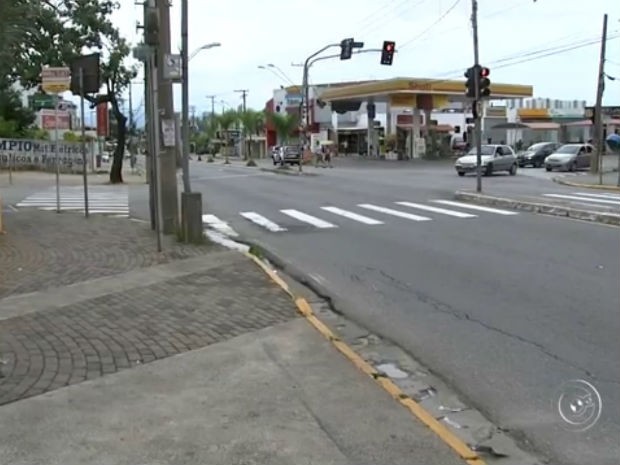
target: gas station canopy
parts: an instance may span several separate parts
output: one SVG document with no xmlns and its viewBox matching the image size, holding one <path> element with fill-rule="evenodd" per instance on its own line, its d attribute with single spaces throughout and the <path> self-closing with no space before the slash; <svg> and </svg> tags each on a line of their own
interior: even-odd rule
<svg viewBox="0 0 620 465">
<path fill-rule="evenodd" d="M 328 88 L 321 93 L 320 99 L 325 102 L 361 101 L 372 100 L 376 102 L 388 103 L 394 107 L 440 108 L 447 105 L 451 101 L 465 101 L 465 82 L 457 80 L 410 78 L 396 78 L 392 79 L 367 82 Z M 527 98 L 533 96 L 533 86 L 523 85 L 491 83 L 490 87 L 491 93 L 490 99 L 503 100 L 508 99 Z"/>
</svg>

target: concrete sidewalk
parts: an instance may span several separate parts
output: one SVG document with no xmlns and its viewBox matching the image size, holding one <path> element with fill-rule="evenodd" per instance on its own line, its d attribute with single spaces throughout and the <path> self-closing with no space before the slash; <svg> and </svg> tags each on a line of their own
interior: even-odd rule
<svg viewBox="0 0 620 465">
<path fill-rule="evenodd" d="M 446 444 L 343 357 L 299 315 L 293 302 L 258 266 L 242 254 L 213 246 L 191 247 L 165 241 L 166 254 L 154 253 L 154 240 L 146 225 L 128 220 L 22 210 L 6 216 L 7 235 L 0 237 L 0 433 L 0 463 L 13 465 L 224 464 L 456 464 L 464 463 Z"/>
</svg>

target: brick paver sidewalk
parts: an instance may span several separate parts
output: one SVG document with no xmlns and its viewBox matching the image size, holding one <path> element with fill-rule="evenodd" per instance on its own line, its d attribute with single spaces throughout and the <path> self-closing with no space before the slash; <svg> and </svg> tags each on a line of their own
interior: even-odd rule
<svg viewBox="0 0 620 465">
<path fill-rule="evenodd" d="M 147 225 L 129 220 L 94 216 L 87 220 L 78 214 L 35 211 L 24 211 L 6 215 L 5 221 L 8 234 L 0 237 L 0 405 L 201 347 L 296 318 L 295 308 L 291 300 L 242 254 L 212 246 L 190 246 L 179 244 L 172 238 L 167 238 L 164 254 L 156 254 L 153 235 Z"/>
</svg>

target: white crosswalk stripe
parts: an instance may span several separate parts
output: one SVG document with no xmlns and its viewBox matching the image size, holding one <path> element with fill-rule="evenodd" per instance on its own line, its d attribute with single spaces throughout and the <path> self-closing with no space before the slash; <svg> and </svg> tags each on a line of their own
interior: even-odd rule
<svg viewBox="0 0 620 465">
<path fill-rule="evenodd" d="M 408 219 L 414 221 L 431 221 L 431 218 L 421 216 L 401 211 L 378 206 L 370 204 L 358 204 L 359 207 L 398 217 Z"/>
<path fill-rule="evenodd" d="M 518 212 L 511 211 L 494 208 L 454 201 L 446 200 L 433 200 L 433 202 L 455 207 L 459 208 L 476 210 L 491 213 L 508 216 L 514 215 L 518 215 Z"/>
<path fill-rule="evenodd" d="M 119 217 L 129 217 L 129 209 L 128 190 L 126 186 L 103 187 L 95 186 L 91 186 L 88 190 L 88 199 L 89 213 L 111 215 Z M 50 189 L 45 191 L 35 193 L 27 197 L 15 205 L 20 208 L 30 207 L 50 211 L 56 210 L 57 206 L 56 189 Z M 61 187 L 60 192 L 60 209 L 63 211 L 84 211 L 84 195 L 83 188 L 79 186 L 71 187 Z"/>
<path fill-rule="evenodd" d="M 316 217 L 309 215 L 298 210 L 292 209 L 281 210 L 282 213 L 298 220 L 312 225 L 318 228 L 322 229 L 337 228 L 337 226 L 333 224 Z"/>
<path fill-rule="evenodd" d="M 265 217 L 255 212 L 240 212 L 240 215 L 250 221 L 272 232 L 283 232 L 288 230 L 282 227 Z"/>
<path fill-rule="evenodd" d="M 207 227 L 218 231 L 227 236 L 238 237 L 238 233 L 231 228 L 228 223 L 222 220 L 216 216 L 211 214 L 203 214 L 202 217 L 203 225 L 207 225 Z"/>
<path fill-rule="evenodd" d="M 620 199 L 614 200 L 603 198 L 593 198 L 582 196 L 575 195 L 555 194 L 542 194 L 546 197 L 554 198 L 558 199 L 571 200 L 582 202 L 597 203 L 609 205 L 620 205 Z"/>
<path fill-rule="evenodd" d="M 377 225 L 384 224 L 384 222 L 375 219 L 333 206 L 325 206 L 320 208 L 321 209 L 340 216 L 362 223 L 369 225 Z"/>
<path fill-rule="evenodd" d="M 609 199 L 614 200 L 620 200 L 620 194 L 614 194 L 608 193 L 602 194 L 586 193 L 578 192 L 574 195 L 583 196 L 597 198 Z"/>
<path fill-rule="evenodd" d="M 473 218 L 477 217 L 477 215 L 466 213 L 456 211 L 442 208 L 436 207 L 415 203 L 403 201 L 404 202 L 395 202 L 396 204 L 408 207 L 415 208 L 423 210 L 455 217 L 460 218 Z"/>
</svg>

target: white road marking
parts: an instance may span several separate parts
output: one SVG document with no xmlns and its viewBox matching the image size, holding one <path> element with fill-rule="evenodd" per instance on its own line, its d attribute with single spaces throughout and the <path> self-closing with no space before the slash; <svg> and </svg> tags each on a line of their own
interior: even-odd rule
<svg viewBox="0 0 620 465">
<path fill-rule="evenodd" d="M 430 221 L 431 218 L 420 216 L 397 210 L 395 210 L 370 204 L 358 204 L 359 207 L 398 217 L 408 219 L 414 221 Z"/>
<path fill-rule="evenodd" d="M 320 208 L 331 213 L 342 216 L 349 219 L 363 223 L 369 225 L 377 225 L 384 224 L 383 222 L 366 216 L 360 215 L 356 213 L 341 209 L 337 207 L 329 206 L 325 206 Z"/>
<path fill-rule="evenodd" d="M 240 215 L 246 219 L 272 232 L 280 232 L 287 231 L 287 229 L 282 227 L 263 216 L 255 212 L 240 212 Z"/>
<path fill-rule="evenodd" d="M 113 190 L 96 186 L 88 189 L 88 198 L 89 213 L 96 214 L 107 214 L 122 217 L 129 217 L 128 188 L 117 188 Z M 48 190 L 35 193 L 27 197 L 15 205 L 18 207 L 34 207 L 46 211 L 51 211 L 56 210 L 56 192 L 54 188 Z M 60 194 L 60 208 L 64 211 L 84 211 L 84 202 L 83 187 L 79 186 L 73 186 L 71 187 L 61 187 Z"/>
<path fill-rule="evenodd" d="M 320 229 L 337 228 L 337 226 L 333 224 L 318 218 L 293 209 L 286 209 L 281 211 L 282 213 L 303 222 L 308 223 Z"/>
<path fill-rule="evenodd" d="M 217 216 L 209 214 L 203 214 L 202 217 L 203 224 L 207 225 L 211 228 L 216 230 L 227 236 L 238 237 L 238 233 L 231 228 L 226 222 L 218 218 Z"/>
<path fill-rule="evenodd" d="M 504 210 L 488 207 L 459 202 L 446 200 L 433 200 L 433 202 L 456 207 L 475 210 L 502 215 L 518 215 L 518 212 Z"/>
<path fill-rule="evenodd" d="M 605 204 L 620 205 L 620 200 L 615 200 L 599 199 L 591 198 L 560 194 L 543 194 L 544 196 L 549 197 L 570 200 L 575 200 L 584 202 L 588 202 Z"/>
<path fill-rule="evenodd" d="M 459 218 L 473 218 L 477 217 L 477 215 L 455 211 L 421 204 L 413 203 L 404 201 L 402 202 L 395 202 L 396 204 L 428 211 L 442 214 Z"/>
<path fill-rule="evenodd" d="M 575 195 L 591 197 L 598 198 L 602 198 L 616 200 L 620 200 L 620 195 L 613 194 L 609 193 L 601 194 L 587 193 L 577 192 L 579 193 L 574 193 Z"/>
</svg>

